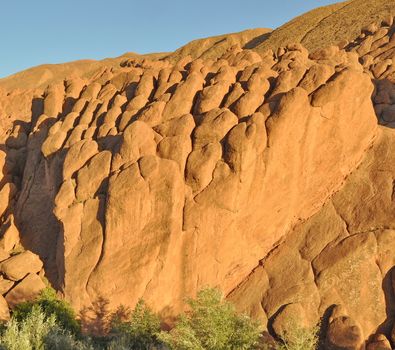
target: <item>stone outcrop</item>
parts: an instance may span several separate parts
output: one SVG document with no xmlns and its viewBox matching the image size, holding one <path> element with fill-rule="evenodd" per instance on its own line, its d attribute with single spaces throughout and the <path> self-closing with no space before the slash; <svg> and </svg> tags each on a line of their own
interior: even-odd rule
<svg viewBox="0 0 395 350">
<path fill-rule="evenodd" d="M 357 39 L 311 52 L 298 43 L 264 53 L 233 47 L 214 59 L 183 57 L 176 62 L 165 60 L 131 60 L 93 77 L 69 77 L 46 88 L 0 95 L 3 106 L 0 111 L 8 110 L 13 117 L 2 124 L 4 152 L 0 151 L 0 162 L 3 178 L 0 184 L 0 295 L 0 317 L 7 318 L 8 306 L 33 298 L 44 288 L 43 275 L 78 311 L 90 306 L 100 299 L 108 300 L 111 309 L 121 304 L 133 307 L 141 297 L 168 321 L 182 310 L 185 296 L 192 296 L 203 286 L 218 286 L 239 309 L 259 319 L 273 336 L 285 335 L 291 319 L 306 327 L 313 327 L 323 315 L 327 324 L 325 343 L 331 349 L 358 349 L 366 345 L 372 349 L 388 345 L 395 320 L 393 243 L 394 239 L 393 207 L 395 168 L 395 137 L 391 128 L 395 122 L 395 100 L 393 58 L 394 24 L 387 19 L 366 27 Z M 15 113 L 10 106 L 20 100 Z"/>
<path fill-rule="evenodd" d="M 44 275 L 43 263 L 38 256 L 30 251 L 23 248 L 20 242 L 20 234 L 15 225 L 12 214 L 6 218 L 1 227 L 0 240 L 0 321 L 5 321 L 9 319 L 10 315 L 10 310 L 16 305 L 20 303 L 33 300 L 38 297 L 41 291 L 46 287 Z"/>
<path fill-rule="evenodd" d="M 36 273 L 40 272 L 41 268 L 43 267 L 43 263 L 41 261 L 38 256 L 29 251 L 26 251 L 19 254 L 12 256 L 6 260 L 2 262 L 0 266 L 0 270 L 4 276 L 11 280 L 16 281 L 22 280 L 26 276 L 31 273 Z"/>
<path fill-rule="evenodd" d="M 45 288 L 45 284 L 42 279 L 42 278 L 35 274 L 31 273 L 24 278 L 13 288 L 9 291 L 5 297 L 9 307 L 12 308 L 21 303 L 27 301 L 31 301 L 37 298 L 42 290 Z"/>
<path fill-rule="evenodd" d="M 57 85 L 46 89 L 37 122 L 26 135 L 23 172 L 13 213 L 22 235 L 22 244 L 42 258 L 50 282 L 62 291 L 77 309 L 88 306 L 99 297 L 108 298 L 113 307 L 120 303 L 132 306 L 141 297 L 166 316 L 180 312 L 184 295 L 192 295 L 204 285 L 219 285 L 227 294 L 240 284 L 258 263 L 298 221 L 308 219 L 339 189 L 347 176 L 358 166 L 377 134 L 376 118 L 370 98 L 374 89 L 369 77 L 351 54 L 339 50 L 323 63 L 324 58 L 310 59 L 307 51 L 301 45 L 289 45 L 279 59 L 259 56 L 247 50 L 232 50 L 212 64 L 199 60 L 179 63 L 172 68 L 162 67 L 138 70 L 134 67 L 122 67 L 106 81 L 96 80 L 88 83 L 67 110 L 61 110 L 68 92 Z M 116 88 L 116 78 L 130 70 L 135 89 L 132 94 L 124 87 Z M 275 285 L 282 286 L 281 271 L 274 271 Z M 22 271 L 7 277 L 18 279 L 33 271 Z M 166 79 L 169 87 L 161 93 L 157 91 Z M 359 124 L 351 133 L 348 126 Z M 14 149 L 16 143 L 9 143 L 8 147 Z M 275 310 L 277 304 L 270 304 L 269 308 Z"/>
<path fill-rule="evenodd" d="M 261 318 L 271 320 L 274 332 L 281 321 L 283 313 L 287 311 L 287 317 L 299 319 L 301 312 L 294 311 L 294 315 L 289 315 L 290 304 L 297 310 L 300 303 L 313 320 L 313 324 L 334 305 L 342 305 L 328 321 L 327 348 L 337 348 L 360 349 L 367 339 L 369 348 L 381 347 L 390 349 L 389 340 L 394 321 L 394 309 L 392 277 L 394 264 L 390 256 L 393 226 L 391 213 L 393 205 L 393 158 L 394 134 L 389 116 L 393 103 L 392 96 L 395 79 L 392 73 L 392 63 L 387 61 L 380 73 L 376 68 L 393 53 L 393 20 L 386 20 L 364 29 L 360 37 L 345 46 L 348 52 L 357 54 L 366 74 L 370 76 L 375 88 L 372 99 L 379 123 L 387 127 L 381 128 L 372 148 L 368 150 L 362 163 L 345 181 L 343 186 L 317 213 L 295 227 L 267 258 L 263 259 L 253 273 L 228 296 L 239 304 L 240 297 L 251 293 L 249 285 L 256 284 L 254 275 L 265 276 L 270 283 L 262 285 L 260 293 L 251 304 L 240 302 L 240 310 L 254 310 Z M 314 96 L 313 104 L 320 105 L 320 98 L 331 99 L 329 89 L 342 81 L 338 80 L 322 86 Z M 340 52 L 335 47 L 313 53 L 309 56 L 323 62 L 334 58 L 334 52 Z M 293 276 L 272 269 L 282 265 L 285 269 L 293 267 Z M 279 276 L 284 276 L 279 289 L 274 282 Z M 346 80 L 352 80 L 350 75 Z"/>
</svg>

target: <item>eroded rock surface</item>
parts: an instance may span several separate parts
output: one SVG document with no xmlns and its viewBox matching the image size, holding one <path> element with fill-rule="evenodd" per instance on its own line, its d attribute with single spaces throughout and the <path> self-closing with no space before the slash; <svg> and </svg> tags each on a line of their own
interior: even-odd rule
<svg viewBox="0 0 395 350">
<path fill-rule="evenodd" d="M 10 307 L 22 300 L 32 298 L 44 287 L 40 272 L 43 262 L 46 277 L 79 311 L 103 297 L 113 309 L 121 304 L 133 307 L 141 297 L 165 318 L 171 318 L 183 309 L 183 299 L 207 285 L 220 287 L 239 308 L 260 319 L 273 335 L 281 336 L 292 317 L 308 328 L 330 312 L 326 341 L 329 348 L 359 348 L 370 338 L 372 343 L 386 343 L 379 334 L 390 335 L 393 325 L 394 303 L 392 281 L 394 231 L 393 216 L 393 180 L 395 176 L 395 141 L 393 130 L 378 125 L 392 126 L 395 102 L 393 63 L 394 22 L 387 20 L 367 28 L 353 41 L 311 52 L 298 43 L 263 54 L 233 46 L 218 58 L 204 59 L 183 58 L 175 63 L 168 61 L 128 61 L 120 66 L 92 77 L 70 78 L 46 88 L 0 95 L 1 109 L 13 116 L 2 125 L 5 152 L 0 153 L 3 177 L 0 186 L 1 237 L 0 242 L 0 288 Z M 14 257 L 20 239 L 25 250 Z M 10 106 L 18 101 L 22 102 L 14 112 Z"/>
<path fill-rule="evenodd" d="M 107 81 L 98 80 L 88 83 L 66 112 L 58 109 L 64 105 L 67 92 L 55 85 L 44 92 L 42 114 L 26 138 L 25 164 L 14 212 L 25 246 L 44 260 L 49 279 L 77 309 L 88 306 L 99 297 L 108 298 L 113 307 L 120 303 L 132 306 L 141 297 L 167 316 L 179 312 L 185 295 L 192 295 L 204 285 L 218 285 L 226 292 L 233 290 L 298 221 L 308 219 L 339 189 L 347 176 L 358 166 L 377 134 L 376 119 L 370 98 L 374 88 L 361 66 L 341 50 L 326 62 L 327 69 L 317 69 L 317 60 L 309 59 L 306 49 L 295 44 L 277 61 L 264 59 L 247 51 L 230 51 L 211 66 L 200 60 L 175 65 L 169 73 L 162 73 L 170 68 L 139 70 L 124 67 Z M 118 89 L 114 81 L 128 70 L 135 88 L 131 95 L 128 89 L 128 80 Z M 163 95 L 156 93 L 166 77 L 170 85 Z M 274 274 L 281 287 L 281 270 Z M 13 142 L 7 147 L 19 149 L 20 144 Z M 11 137 L 16 138 L 21 129 L 15 129 Z M 350 125 L 359 125 L 350 131 Z"/>
</svg>

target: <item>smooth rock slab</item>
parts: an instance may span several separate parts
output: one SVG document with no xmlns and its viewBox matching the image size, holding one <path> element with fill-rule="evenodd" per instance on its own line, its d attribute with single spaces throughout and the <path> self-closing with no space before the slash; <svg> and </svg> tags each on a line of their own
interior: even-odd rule
<svg viewBox="0 0 395 350">
<path fill-rule="evenodd" d="M 9 309 L 8 304 L 4 297 L 0 295 L 0 321 L 8 321 L 10 317 L 10 313 Z"/>
<path fill-rule="evenodd" d="M 3 278 L 1 275 L 0 278 L 0 294 L 3 295 L 7 293 L 13 286 L 15 283 L 16 282 Z"/>
<path fill-rule="evenodd" d="M 0 264 L 0 271 L 7 276 L 10 280 L 18 281 L 22 279 L 30 273 L 38 273 L 43 266 L 43 264 L 39 257 L 35 254 L 29 251 L 26 251 L 22 253 L 11 257 Z"/>
<path fill-rule="evenodd" d="M 36 274 L 29 274 L 6 295 L 5 299 L 11 309 L 22 302 L 31 301 L 38 297 L 41 291 L 46 288 L 46 286 L 42 279 Z"/>
</svg>

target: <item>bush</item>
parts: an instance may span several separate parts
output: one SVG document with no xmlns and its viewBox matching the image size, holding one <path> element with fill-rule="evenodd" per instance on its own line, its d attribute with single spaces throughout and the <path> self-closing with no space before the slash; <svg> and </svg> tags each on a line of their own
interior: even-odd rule
<svg viewBox="0 0 395 350">
<path fill-rule="evenodd" d="M 53 330 L 49 332 L 45 338 L 45 349 L 58 350 L 93 350 L 95 349 L 89 340 L 81 341 L 83 340 L 77 340 L 74 335 L 69 332 L 63 330 L 58 328 Z"/>
<path fill-rule="evenodd" d="M 318 347 L 319 336 L 318 334 L 319 330 L 318 326 L 309 329 L 307 328 L 303 328 L 299 326 L 294 322 L 293 322 L 287 326 L 287 330 L 281 338 L 283 343 L 277 347 L 277 350 L 316 350 Z"/>
<path fill-rule="evenodd" d="M 75 335 L 80 335 L 80 325 L 76 318 L 75 312 L 67 302 L 58 298 L 55 291 L 51 288 L 48 287 L 42 291 L 38 299 L 34 301 L 19 304 L 15 309 L 12 316 L 19 322 L 21 322 L 29 316 L 35 306 L 39 306 L 46 317 L 51 317 L 53 314 L 59 327 L 70 332 Z"/>
<path fill-rule="evenodd" d="M 158 344 L 157 334 L 160 332 L 160 322 L 159 317 L 150 310 L 146 305 L 143 300 L 139 300 L 135 308 L 131 314 L 127 322 L 123 322 L 119 318 L 115 317 L 112 322 L 112 331 L 115 335 L 117 339 L 111 342 L 108 349 L 122 349 L 145 350 L 153 346 Z"/>
<path fill-rule="evenodd" d="M 228 302 L 223 301 L 221 292 L 215 289 L 208 288 L 200 291 L 197 296 L 197 300 L 189 299 L 190 312 L 182 315 L 173 330 L 169 333 L 162 332 L 159 337 L 164 343 L 174 350 L 246 350 L 253 349 L 257 346 L 260 336 L 261 330 L 259 324 L 246 316 L 237 314 L 233 306 Z"/>
<path fill-rule="evenodd" d="M 0 342 L 3 348 L 9 350 L 41 350 L 45 349 L 45 340 L 47 335 L 56 328 L 56 319 L 54 315 L 47 316 L 38 305 L 33 305 L 30 312 L 21 322 L 14 317 L 7 323 L 4 331 L 0 338 Z"/>
<path fill-rule="evenodd" d="M 107 345 L 106 350 L 129 350 L 134 348 L 131 348 L 130 340 L 127 336 L 123 335 L 118 335 Z"/>
<path fill-rule="evenodd" d="M 112 320 L 112 330 L 110 336 L 99 338 L 84 338 L 80 333 L 79 323 L 74 319 L 74 313 L 68 304 L 57 299 L 54 290 L 46 289 L 36 301 L 19 305 L 14 312 L 10 321 L 6 323 L 0 333 L 0 348 L 4 350 L 91 350 L 95 349 L 118 350 L 146 350 L 151 349 L 186 350 L 245 350 L 256 349 L 260 334 L 260 329 L 257 323 L 246 316 L 238 315 L 230 303 L 222 301 L 221 293 L 214 289 L 205 289 L 199 292 L 196 300 L 189 299 L 190 312 L 181 316 L 179 321 L 170 333 L 160 331 L 160 319 L 140 300 L 133 311 L 129 314 L 124 310 L 115 314 Z"/>
</svg>

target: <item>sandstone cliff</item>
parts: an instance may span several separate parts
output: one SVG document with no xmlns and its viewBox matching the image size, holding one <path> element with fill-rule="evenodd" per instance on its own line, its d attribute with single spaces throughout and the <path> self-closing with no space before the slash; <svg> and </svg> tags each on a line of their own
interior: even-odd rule
<svg viewBox="0 0 395 350">
<path fill-rule="evenodd" d="M 1 151 L 2 180 L 0 194 L 0 209 L 4 254 L 0 258 L 0 269 L 9 288 L 0 292 L 12 307 L 16 289 L 28 278 L 37 279 L 38 288 L 23 298 L 32 297 L 43 287 L 41 265 L 43 261 L 46 279 L 78 310 L 88 307 L 100 298 L 108 299 L 112 308 L 121 304 L 133 306 L 140 297 L 169 320 L 183 308 L 183 298 L 207 285 L 220 287 L 239 308 L 261 319 L 271 333 L 280 335 L 287 319 L 293 317 L 310 326 L 324 315 L 328 316 L 328 345 L 342 347 L 352 337 L 356 349 L 375 332 L 390 335 L 393 325 L 395 304 L 392 283 L 394 226 L 392 222 L 394 165 L 395 81 L 395 26 L 388 12 L 395 4 L 374 2 L 380 10 L 375 22 L 361 25 L 358 33 L 339 42 L 330 31 L 326 39 L 334 44 L 308 51 L 300 42 L 277 48 L 272 42 L 287 26 L 270 34 L 261 30 L 234 35 L 222 42 L 206 40 L 206 51 L 194 42 L 172 54 L 129 57 L 100 62 L 79 62 L 74 70 L 71 65 L 34 69 L 0 81 Z M 339 22 L 359 1 L 352 1 L 322 10 L 335 12 Z M 27 264 L 33 269 L 15 273 L 8 271 Z M 30 259 L 28 263 L 15 263 L 15 259 Z M 18 251 L 19 235 L 24 251 Z M 28 87 L 19 85 L 26 78 Z"/>
</svg>

